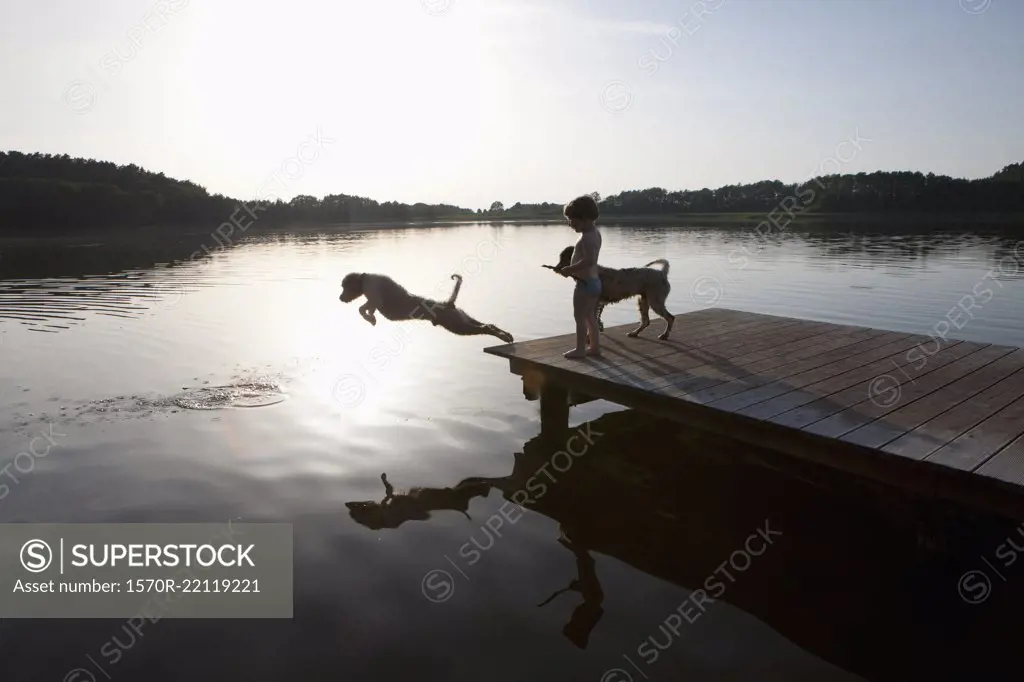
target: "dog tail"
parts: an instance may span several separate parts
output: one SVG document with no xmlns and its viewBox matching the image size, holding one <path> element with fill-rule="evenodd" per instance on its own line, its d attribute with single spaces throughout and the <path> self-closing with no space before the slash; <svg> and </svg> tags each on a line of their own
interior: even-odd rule
<svg viewBox="0 0 1024 682">
<path fill-rule="evenodd" d="M 445 305 L 451 306 L 454 305 L 462 284 L 463 279 L 460 274 L 453 274 L 451 279 L 457 280 L 453 291 Z"/>
<path fill-rule="evenodd" d="M 653 265 L 661 265 L 664 273 L 667 276 L 669 272 L 669 261 L 666 259 L 658 259 L 645 265 L 645 267 L 649 267 Z"/>
</svg>

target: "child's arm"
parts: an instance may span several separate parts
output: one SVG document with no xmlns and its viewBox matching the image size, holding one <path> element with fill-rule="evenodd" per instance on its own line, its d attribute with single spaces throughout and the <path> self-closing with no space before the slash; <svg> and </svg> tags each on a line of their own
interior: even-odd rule
<svg viewBox="0 0 1024 682">
<path fill-rule="evenodd" d="M 575 276 L 593 266 L 596 262 L 593 246 L 588 240 L 581 243 L 581 260 L 562 269 L 560 272 L 563 276 Z"/>
</svg>

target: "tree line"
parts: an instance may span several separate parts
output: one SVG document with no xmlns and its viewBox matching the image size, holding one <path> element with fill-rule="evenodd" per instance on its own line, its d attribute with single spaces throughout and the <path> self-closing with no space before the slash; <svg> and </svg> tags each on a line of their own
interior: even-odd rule
<svg viewBox="0 0 1024 682">
<path fill-rule="evenodd" d="M 318 198 L 304 194 L 287 201 L 252 201 L 213 194 L 193 182 L 170 178 L 134 165 L 38 153 L 11 152 L 0 152 L 0 230 L 65 229 L 69 227 L 218 226 L 241 206 L 260 207 L 258 223 L 270 226 L 305 223 L 332 224 L 456 220 L 560 219 L 563 203 L 517 203 L 507 208 L 497 201 L 484 211 L 443 204 L 380 202 L 364 197 L 334 194 Z M 988 178 L 971 180 L 918 172 L 879 172 L 821 176 L 800 184 L 773 180 L 709 189 L 671 191 L 661 188 L 625 191 L 599 199 L 603 217 L 678 216 L 715 213 L 767 213 L 797 206 L 794 212 L 888 214 L 1024 213 L 1024 163 L 1009 164 Z"/>
</svg>

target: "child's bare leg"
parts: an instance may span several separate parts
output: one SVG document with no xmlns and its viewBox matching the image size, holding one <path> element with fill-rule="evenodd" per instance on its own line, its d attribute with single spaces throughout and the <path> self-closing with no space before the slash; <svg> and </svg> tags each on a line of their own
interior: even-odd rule
<svg viewBox="0 0 1024 682">
<path fill-rule="evenodd" d="M 601 356 L 600 345 L 600 333 L 596 313 L 598 298 L 595 297 L 588 316 L 587 321 L 589 336 L 588 354 L 592 356 Z"/>
<path fill-rule="evenodd" d="M 563 354 L 565 358 L 574 359 L 585 358 L 586 356 L 588 321 L 587 300 L 589 297 L 582 286 L 577 286 L 574 291 L 573 300 L 574 316 L 576 324 L 576 338 L 577 336 L 576 348 Z"/>
</svg>

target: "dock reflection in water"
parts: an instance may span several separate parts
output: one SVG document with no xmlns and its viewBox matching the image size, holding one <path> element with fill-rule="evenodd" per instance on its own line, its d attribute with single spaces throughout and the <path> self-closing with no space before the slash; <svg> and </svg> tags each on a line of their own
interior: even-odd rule
<svg viewBox="0 0 1024 682">
<path fill-rule="evenodd" d="M 680 605 L 665 604 L 665 620 L 623 642 L 622 652 L 608 651 L 609 668 L 641 680 L 647 665 L 650 678 L 696 672 L 671 652 L 672 643 L 722 600 L 756 617 L 811 654 L 866 680 L 967 679 L 989 670 L 1000 679 L 1024 660 L 1012 643 L 1015 604 L 1024 604 L 1010 579 L 999 599 L 979 601 L 964 589 L 963 576 L 1002 540 L 1015 537 L 1014 525 L 1004 519 L 980 518 L 964 510 L 941 512 L 894 490 L 868 489 L 846 477 L 629 411 L 607 414 L 578 429 L 591 435 L 592 444 L 567 459 L 564 448 L 538 437 L 526 443 L 507 477 L 467 478 L 447 488 L 414 488 L 398 494 L 387 475 L 382 475 L 385 493 L 381 501 L 346 502 L 351 519 L 372 530 L 394 529 L 413 521 L 429 522 L 432 511 L 451 510 L 466 514 L 472 500 L 497 489 L 511 504 L 480 524 L 464 556 L 487 549 L 519 513 L 537 512 L 560 523 L 559 543 L 575 556 L 577 576 L 566 586 L 555 586 L 540 607 L 571 593 L 580 601 L 561 633 L 580 649 L 586 649 L 592 632 L 603 625 L 615 629 L 604 614 L 605 595 L 597 567 L 606 556 L 693 592 Z M 609 674 L 607 680 L 630 679 Z"/>
</svg>

